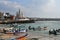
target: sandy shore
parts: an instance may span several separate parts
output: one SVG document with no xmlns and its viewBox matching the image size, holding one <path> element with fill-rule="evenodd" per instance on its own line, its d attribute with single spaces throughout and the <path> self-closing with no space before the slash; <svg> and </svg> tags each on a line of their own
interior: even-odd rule
<svg viewBox="0 0 60 40">
<path fill-rule="evenodd" d="M 39 40 L 60 40 L 60 37 L 59 36 L 49 35 L 42 35 L 38 33 L 34 32 L 36 33 L 28 32 L 29 35 L 26 37 L 29 39 L 33 38 L 37 38 Z"/>
<path fill-rule="evenodd" d="M 37 40 L 60 40 L 60 36 L 49 35 L 45 35 L 41 34 L 38 32 L 27 32 L 28 34 L 27 38 L 26 36 L 27 40 L 31 40 L 33 38 L 34 39 L 35 38 Z M 8 37 L 8 39 L 13 37 L 13 38 L 17 37 L 12 35 L 13 34 L 2 34 L 1 33 L 0 38 L 7 39 Z"/>
</svg>

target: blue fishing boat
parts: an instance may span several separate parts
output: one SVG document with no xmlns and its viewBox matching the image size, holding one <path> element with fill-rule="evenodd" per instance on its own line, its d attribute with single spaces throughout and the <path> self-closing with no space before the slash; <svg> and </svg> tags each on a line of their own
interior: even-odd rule
<svg viewBox="0 0 60 40">
<path fill-rule="evenodd" d="M 27 28 L 26 30 L 25 26 L 21 25 L 15 25 L 12 27 L 8 28 L 4 28 L 3 32 L 4 31 L 6 33 L 11 33 L 9 34 L 18 33 L 23 33 L 27 32 Z"/>
</svg>

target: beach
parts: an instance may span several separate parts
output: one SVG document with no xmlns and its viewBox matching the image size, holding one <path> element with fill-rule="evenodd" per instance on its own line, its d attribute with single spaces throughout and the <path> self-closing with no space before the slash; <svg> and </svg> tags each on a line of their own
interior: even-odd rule
<svg viewBox="0 0 60 40">
<path fill-rule="evenodd" d="M 46 35 L 40 34 L 37 32 L 38 33 L 34 32 L 36 33 L 28 32 L 29 35 L 27 36 L 28 40 L 31 39 L 29 40 L 36 38 L 34 39 L 41 40 L 60 40 L 60 36 L 54 35 Z"/>
<path fill-rule="evenodd" d="M 45 35 L 38 33 L 40 32 L 35 32 L 30 31 L 26 32 L 29 34 L 26 36 L 26 40 L 60 40 L 60 36 L 54 35 Z M 18 36 L 17 35 L 9 34 L 0 34 L 0 38 L 7 40 L 9 40 L 11 38 L 18 38 Z"/>
</svg>

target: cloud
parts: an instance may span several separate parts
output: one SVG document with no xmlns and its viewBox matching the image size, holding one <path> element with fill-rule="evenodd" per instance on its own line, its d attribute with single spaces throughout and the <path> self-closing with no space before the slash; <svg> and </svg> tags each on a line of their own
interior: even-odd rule
<svg viewBox="0 0 60 40">
<path fill-rule="evenodd" d="M 35 17 L 45 17 L 43 18 L 48 17 L 55 17 L 57 13 L 56 1 L 54 0 L 33 0 L 31 4 L 31 6 L 30 4 L 28 9 L 27 7 L 28 11 L 27 9 L 28 13 L 31 13 L 30 16 L 34 15 L 32 16 Z"/>
<path fill-rule="evenodd" d="M 23 1 L 25 2 L 22 1 L 22 3 L 20 3 L 16 2 L 18 1 L 14 1 L 2 0 L 4 1 L 0 1 L 0 5 L 1 4 L 8 7 L 8 8 L 15 9 L 13 10 L 18 11 L 19 7 L 20 8 L 22 12 L 23 12 L 25 16 L 34 17 L 45 17 L 43 18 L 48 17 L 58 17 L 60 16 L 56 16 L 60 14 L 57 14 L 58 10 L 56 4 L 56 0 L 33 0 L 29 1 L 29 4 L 27 0 Z M 24 4 L 26 5 L 22 5 L 23 2 L 23 4 Z"/>
<path fill-rule="evenodd" d="M 57 15 L 60 15 L 56 12 L 58 12 L 57 9 L 58 11 L 57 7 L 56 2 L 55 0 L 47 0 L 49 1 L 45 4 L 41 6 L 42 13 L 44 13 L 45 16 L 43 17 L 52 17 L 50 18 L 60 17 Z M 44 15 L 42 15 L 42 16 L 43 16 Z"/>
<path fill-rule="evenodd" d="M 15 14 L 15 12 L 17 12 L 18 10 L 21 9 L 21 11 L 24 11 L 25 8 L 16 2 L 12 2 L 12 1 L 6 1 L 6 0 L 0 1 L 0 5 L 3 5 L 4 7 L 6 7 L 4 8 L 5 10 L 3 10 L 4 11 L 6 10 L 7 11 L 11 13 L 13 12 L 13 14 Z M 5 8 L 7 8 L 7 9 L 5 9 Z M 2 10 L 2 9 L 1 10 Z"/>
<path fill-rule="evenodd" d="M 0 1 L 0 3 L 3 3 L 4 5 L 16 8 L 20 8 L 21 7 L 17 2 L 5 1 Z"/>
<path fill-rule="evenodd" d="M 52 12 L 56 11 L 56 7 L 55 0 L 48 0 L 48 2 L 44 5 L 42 7 L 43 11 L 46 12 Z"/>
</svg>

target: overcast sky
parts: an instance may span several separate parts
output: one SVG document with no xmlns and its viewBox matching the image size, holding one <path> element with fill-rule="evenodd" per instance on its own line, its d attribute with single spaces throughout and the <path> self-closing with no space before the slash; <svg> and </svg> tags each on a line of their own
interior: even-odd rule
<svg viewBox="0 0 60 40">
<path fill-rule="evenodd" d="M 60 18 L 60 0 L 0 0 L 0 11 L 4 12 L 8 12 L 15 15 L 18 10 L 19 10 L 20 8 L 21 12 L 23 12 L 24 16 L 33 17 L 48 18 Z"/>
</svg>

